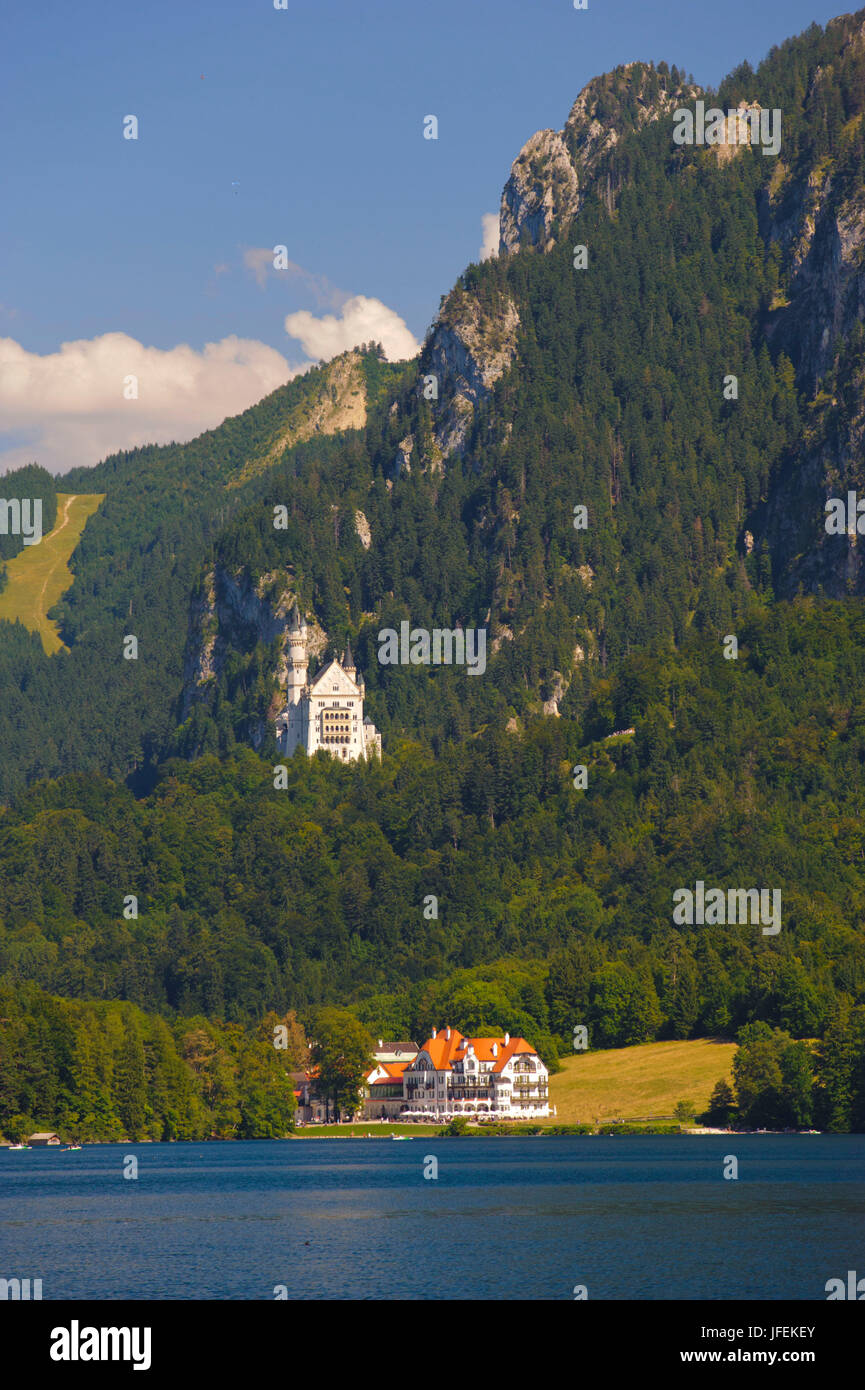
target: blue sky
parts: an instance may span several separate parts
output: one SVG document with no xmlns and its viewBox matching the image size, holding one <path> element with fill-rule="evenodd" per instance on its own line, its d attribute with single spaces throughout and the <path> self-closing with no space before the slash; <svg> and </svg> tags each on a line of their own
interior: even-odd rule
<svg viewBox="0 0 865 1390">
<path fill-rule="evenodd" d="M 120 335 L 164 352 L 237 338 L 266 347 L 257 381 L 268 390 L 280 357 L 295 365 L 317 354 L 284 330 L 287 313 L 335 314 L 350 295 L 379 300 L 420 340 L 445 291 L 468 262 L 479 258 L 482 214 L 496 212 L 511 162 L 535 129 L 562 126 L 575 96 L 590 77 L 633 58 L 675 62 L 703 85 L 714 85 L 744 57 L 756 64 L 772 44 L 840 11 L 836 0 L 728 0 L 722 4 L 651 4 L 628 0 L 589 0 L 588 11 L 574 11 L 572 0 L 298 0 L 276 11 L 271 0 L 153 0 L 64 3 L 4 0 L 0 22 L 0 182 L 4 224 L 0 248 L 0 338 L 11 338 L 25 353 L 11 362 L 20 371 L 34 355 L 54 357 L 62 343 Z M 49 456 L 90 410 L 94 429 L 70 447 L 69 462 L 96 462 L 81 451 L 103 446 L 111 410 L 85 391 L 81 402 L 61 400 Z M 21 448 L 46 442 L 25 410 L 14 409 L 0 423 L 0 466 L 24 461 Z M 294 274 L 256 276 L 244 253 L 285 244 Z M 108 338 L 100 360 L 122 366 L 139 362 L 121 339 Z M 209 395 L 207 363 L 185 381 L 187 392 Z M 139 140 L 122 139 L 122 120 L 129 113 L 139 117 Z M 439 140 L 423 140 L 423 117 L 438 116 Z M 227 407 L 234 410 L 238 376 L 226 390 Z M 83 349 L 69 382 L 91 360 Z M 179 409 L 172 427 L 183 433 L 185 415 Z"/>
</svg>

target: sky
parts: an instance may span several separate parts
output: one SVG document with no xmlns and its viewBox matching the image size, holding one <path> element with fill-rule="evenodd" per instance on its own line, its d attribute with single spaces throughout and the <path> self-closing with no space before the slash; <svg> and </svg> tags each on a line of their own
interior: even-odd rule
<svg viewBox="0 0 865 1390">
<path fill-rule="evenodd" d="M 414 354 L 444 296 L 466 265 L 489 252 L 503 185 L 522 145 L 538 128 L 560 129 L 585 82 L 625 61 L 667 59 L 710 88 L 746 57 L 755 67 L 773 44 L 844 11 L 835 0 L 724 0 L 720 3 L 589 0 L 585 11 L 564 0 L 324 0 L 199 0 L 36 0 L 4 0 L 0 9 L 0 474 L 34 459 L 56 473 L 139 443 L 188 439 L 248 406 L 311 364 L 370 338 L 380 340 L 393 361 Z M 428 115 L 438 119 L 438 139 L 423 138 Z M 273 247 L 284 247 L 285 269 L 273 270 Z M 137 118 L 137 139 L 123 138 L 129 115 Z"/>
</svg>

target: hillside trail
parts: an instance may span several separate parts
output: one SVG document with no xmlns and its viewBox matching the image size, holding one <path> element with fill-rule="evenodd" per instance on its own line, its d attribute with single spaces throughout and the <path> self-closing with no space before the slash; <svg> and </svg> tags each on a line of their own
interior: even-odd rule
<svg viewBox="0 0 865 1390">
<path fill-rule="evenodd" d="M 69 518 L 69 510 L 73 502 L 77 500 L 77 495 L 68 495 L 63 510 L 63 519 L 60 525 L 55 527 L 50 534 L 50 538 L 56 537 L 67 525 Z M 45 577 L 40 594 L 39 607 L 44 614 L 44 598 L 47 585 L 58 565 L 64 563 L 62 555 L 58 555 Z"/>
</svg>

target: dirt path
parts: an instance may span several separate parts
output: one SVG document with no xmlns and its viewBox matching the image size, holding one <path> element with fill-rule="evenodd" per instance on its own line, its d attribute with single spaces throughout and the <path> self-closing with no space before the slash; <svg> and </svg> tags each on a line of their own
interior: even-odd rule
<svg viewBox="0 0 865 1390">
<path fill-rule="evenodd" d="M 54 537 L 68 525 L 70 505 L 77 500 L 77 495 L 68 495 L 63 510 L 63 520 L 59 526 L 55 525 L 49 536 Z M 42 586 L 39 602 L 40 609 L 44 614 L 44 598 L 47 585 L 56 570 L 58 563 L 65 564 L 66 560 L 59 554 L 54 565 L 48 572 Z"/>
</svg>

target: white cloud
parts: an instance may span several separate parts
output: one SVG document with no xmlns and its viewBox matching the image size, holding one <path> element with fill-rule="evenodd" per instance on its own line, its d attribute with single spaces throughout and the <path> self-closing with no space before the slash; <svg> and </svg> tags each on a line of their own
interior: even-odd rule
<svg viewBox="0 0 865 1390">
<path fill-rule="evenodd" d="M 484 213 L 481 218 L 482 230 L 482 244 L 480 248 L 480 260 L 484 261 L 498 255 L 499 245 L 499 216 L 494 213 Z"/>
<path fill-rule="evenodd" d="M 268 273 L 273 267 L 274 252 L 272 248 L 251 247 L 244 249 L 243 258 L 245 266 L 252 271 L 260 288 L 265 288 Z"/>
<path fill-rule="evenodd" d="M 282 353 L 260 341 L 229 336 L 198 351 L 184 343 L 168 349 L 151 348 L 120 332 L 63 343 L 57 352 L 42 355 L 28 351 L 12 338 L 0 338 L 0 475 L 34 460 L 55 474 L 77 466 L 90 466 L 116 451 L 144 445 L 186 441 L 242 411 L 319 360 L 327 360 L 363 342 L 380 341 L 392 362 L 416 355 L 420 348 L 402 319 L 379 300 L 362 296 L 348 297 L 323 278 L 289 262 L 288 275 L 303 282 L 321 306 L 342 310 L 319 317 L 305 310 L 286 316 L 285 332 L 299 340 L 310 361 L 290 362 Z M 273 251 L 266 248 L 246 248 L 243 261 L 262 286 L 272 275 Z M 124 399 L 124 389 L 127 377 L 137 377 L 137 399 Z M 215 278 L 229 271 L 225 262 L 214 265 Z"/>
<path fill-rule="evenodd" d="M 0 338 L 0 473 L 35 460 L 54 473 L 79 465 L 91 465 L 115 451 L 145 444 L 187 440 L 250 406 L 311 365 L 291 365 L 281 353 L 259 341 L 229 336 L 198 351 L 184 344 L 165 350 L 146 346 L 124 333 L 109 333 L 96 338 L 63 343 L 58 352 L 44 355 L 29 352 L 11 338 Z M 124 378 L 138 378 L 138 399 L 124 400 Z M 4 450 L 2 431 L 13 437 Z"/>
<path fill-rule="evenodd" d="M 286 333 L 300 342 L 305 353 L 311 358 L 329 360 L 342 352 L 366 342 L 374 341 L 382 344 L 388 360 L 396 361 L 415 356 L 421 349 L 403 319 L 378 299 L 357 295 L 345 301 L 339 316 L 328 314 L 318 318 L 306 310 L 289 314 L 285 319 Z"/>
<path fill-rule="evenodd" d="M 318 307 L 339 309 L 351 298 L 349 294 L 335 286 L 324 275 L 318 275 L 287 259 L 280 269 L 274 268 L 275 248 L 249 247 L 243 251 L 243 264 L 252 272 L 260 288 L 265 290 L 268 278 L 285 284 L 299 281 L 314 300 Z"/>
</svg>

